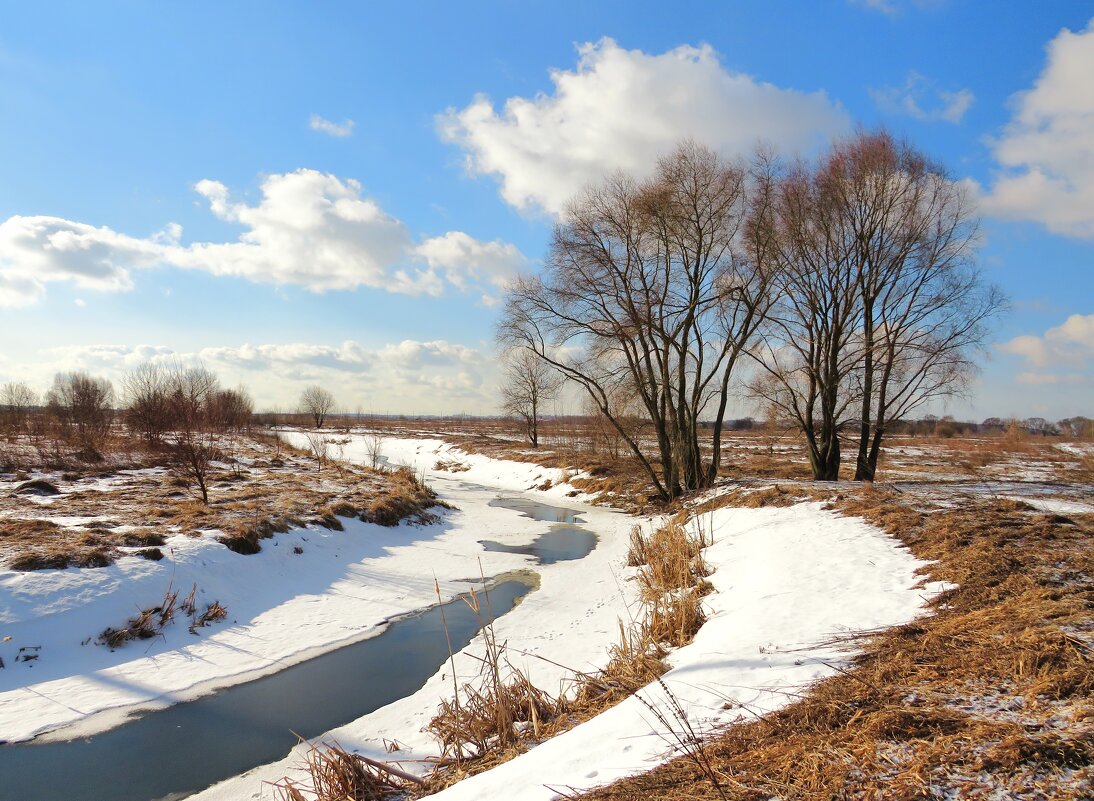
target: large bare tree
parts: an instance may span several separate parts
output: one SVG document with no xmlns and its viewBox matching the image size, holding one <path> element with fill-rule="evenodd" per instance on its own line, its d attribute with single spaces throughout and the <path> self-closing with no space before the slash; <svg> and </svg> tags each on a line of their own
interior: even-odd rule
<svg viewBox="0 0 1094 801">
<path fill-rule="evenodd" d="M 766 244 L 764 255 L 770 261 L 777 299 L 763 331 L 760 345 L 753 353 L 762 371 L 752 389 L 769 405 L 794 422 L 802 433 L 815 480 L 837 480 L 841 458 L 840 433 L 854 400 L 850 378 L 860 360 L 858 282 L 851 243 L 823 180 L 802 163 L 780 176 L 768 171 L 765 194 L 771 199 L 754 222 L 757 234 Z"/>
<path fill-rule="evenodd" d="M 539 446 L 539 426 L 543 405 L 556 396 L 563 382 L 562 375 L 533 351 L 522 347 L 509 354 L 501 386 L 502 407 L 505 412 L 523 422 L 526 433 L 534 449 Z"/>
<path fill-rule="evenodd" d="M 893 422 L 931 400 L 959 393 L 973 369 L 972 354 L 985 338 L 987 321 L 1005 307 L 1000 292 L 984 283 L 974 264 L 977 221 L 962 187 L 912 147 L 883 133 L 862 133 L 834 145 L 815 166 L 795 165 L 772 183 L 774 201 L 768 221 L 780 295 L 757 356 L 764 373 L 754 386 L 758 394 L 790 416 L 804 433 L 814 478 L 833 481 L 839 477 L 841 433 L 854 428 L 857 435 L 856 480 L 873 480 L 885 432 Z"/>
<path fill-rule="evenodd" d="M 984 282 L 974 263 L 978 223 L 964 188 L 950 179 L 943 168 L 910 146 L 883 132 L 863 134 L 835 145 L 824 164 L 825 177 L 854 247 L 854 257 L 861 307 L 862 362 L 856 374 L 859 398 L 858 443 L 855 479 L 873 481 L 884 435 L 890 424 L 928 402 L 960 393 L 975 368 L 972 358 L 986 336 L 986 322 L 1005 308 L 1001 292 Z"/>
<path fill-rule="evenodd" d="M 509 290 L 498 336 L 505 345 L 525 347 L 580 386 L 618 432 L 647 472 L 661 499 L 673 499 L 683 491 L 711 485 L 719 469 L 722 419 L 728 398 L 730 377 L 770 304 L 768 262 L 752 259 L 741 234 L 750 211 L 748 172 L 700 146 L 686 142 L 659 162 L 655 177 L 642 183 L 621 173 L 585 191 L 572 202 L 556 229 L 543 275 L 519 280 Z M 622 388 L 633 393 L 651 425 L 657 444 L 657 457 L 648 458 L 631 426 L 624 426 L 610 400 Z M 703 459 L 699 441 L 700 416 L 706 413 L 714 419 L 714 452 L 709 462 Z"/>
</svg>

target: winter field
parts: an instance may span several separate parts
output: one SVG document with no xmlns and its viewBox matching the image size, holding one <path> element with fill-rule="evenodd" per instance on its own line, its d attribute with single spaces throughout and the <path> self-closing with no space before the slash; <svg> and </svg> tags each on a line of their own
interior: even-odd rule
<svg viewBox="0 0 1094 801">
<path fill-rule="evenodd" d="M 674 521 L 703 546 L 702 614 L 692 634 L 666 651 L 661 678 L 541 736 L 536 721 L 515 724 L 522 740 L 491 768 L 426 788 L 442 798 L 548 799 L 569 797 L 631 777 L 601 797 L 650 797 L 664 793 L 641 784 L 655 767 L 714 798 L 748 773 L 721 760 L 717 744 L 726 732 L 756 732 L 850 682 L 859 691 L 900 683 L 904 694 L 885 699 L 877 714 L 921 708 L 919 679 L 937 696 L 931 703 L 981 724 L 1046 732 L 1042 750 L 995 770 L 973 761 L 936 758 L 927 774 L 968 792 L 1045 792 L 1082 797 L 1091 775 L 1071 745 L 1090 736 L 1090 612 L 1061 615 L 1062 662 L 1029 663 L 1031 644 L 981 621 L 1000 649 L 1017 648 L 1015 675 L 959 695 L 944 677 L 882 676 L 891 631 L 916 632 L 959 613 L 991 617 L 978 588 L 994 556 L 980 558 L 981 537 L 993 538 L 999 527 L 969 528 L 977 518 L 1023 534 L 993 549 L 1027 548 L 1036 536 L 1067 552 L 1053 557 L 1059 576 L 1038 586 L 1045 603 L 1070 603 L 1089 591 L 1092 447 L 1088 443 L 918 438 L 894 443 L 883 464 L 885 483 L 865 490 L 845 482 L 819 487 L 796 474 L 800 450 L 784 437 L 749 434 L 731 438 L 726 478 L 713 490 L 668 513 L 635 500 L 629 475 L 605 468 L 606 456 L 568 450 L 560 440 L 534 452 L 501 431 L 427 431 L 401 422 L 379 434 L 357 430 L 327 434 L 326 466 L 312 464 L 307 432 L 283 431 L 291 474 L 315 471 L 315 479 L 286 478 L 298 496 L 322 501 L 262 535 L 257 554 L 224 547 L 229 528 L 254 510 L 240 506 L 236 516 L 192 522 L 171 517 L 157 546 L 124 535 L 150 526 L 148 507 L 138 502 L 158 482 L 154 466 L 75 480 L 49 473 L 3 477 L 4 520 L 36 520 L 76 542 L 95 531 L 109 564 L 35 570 L 0 569 L 0 741 L 63 741 L 118 727 L 132 716 L 214 693 L 379 635 L 391 622 L 505 576 L 525 576 L 536 587 L 490 629 L 507 668 L 552 698 L 574 697 L 584 677 L 609 668 L 622 631 L 640 624 L 646 613 L 642 565 L 634 560 L 633 527 L 649 535 Z M 439 667 L 417 691 L 311 739 L 427 777 L 444 748 L 427 728 L 454 689 L 477 683 L 491 640 L 478 637 Z M 388 470 L 398 465 L 434 491 L 442 505 L 422 508 L 397 526 L 363 521 L 367 493 L 381 493 L 384 479 L 338 471 L 374 462 L 380 450 Z M 286 776 L 309 798 L 313 779 L 303 768 L 312 746 L 303 743 L 278 761 L 256 766 L 194 795 L 200 799 L 290 798 Z M 506 498 L 570 511 L 597 540 L 589 555 L 548 564 L 517 551 L 557 524 L 525 515 Z M 963 729 L 924 713 L 913 738 L 896 722 L 872 735 L 893 782 L 917 768 L 918 745 Z M 164 608 L 172 591 L 177 611 L 147 637 L 110 641 L 105 632 L 125 628 L 141 610 Z M 994 730 L 968 746 L 981 755 L 994 755 L 1011 734 Z M 1054 681 L 1056 667 L 1073 684 L 1026 698 L 1021 683 Z M 336 506 L 349 484 L 362 494 L 349 508 Z M 258 470 L 259 457 L 242 455 L 235 471 Z M 73 775 L 70 798 L 88 796 Z M 19 491 L 36 480 L 57 490 Z M 977 592 L 966 611 L 961 592 Z M 874 663 L 874 679 L 855 673 Z M 927 534 L 902 536 L 925 523 Z M 996 589 L 992 603 L 1010 602 Z"/>
</svg>

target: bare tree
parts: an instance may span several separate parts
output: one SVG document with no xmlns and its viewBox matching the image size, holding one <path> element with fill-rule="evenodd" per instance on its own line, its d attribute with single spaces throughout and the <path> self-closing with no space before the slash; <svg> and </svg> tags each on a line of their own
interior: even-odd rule
<svg viewBox="0 0 1094 801">
<path fill-rule="evenodd" d="M 539 446 L 539 422 L 543 404 L 555 397 L 563 382 L 563 375 L 528 348 L 519 348 L 508 355 L 501 391 L 503 411 L 523 422 L 525 431 L 534 449 Z"/>
<path fill-rule="evenodd" d="M 770 304 L 768 262 L 754 259 L 740 234 L 750 206 L 747 170 L 726 163 L 709 150 L 687 142 L 658 164 L 656 177 L 641 184 L 621 173 L 586 191 L 571 203 L 554 235 L 545 272 L 541 277 L 520 279 L 511 287 L 498 335 L 503 344 L 527 348 L 585 390 L 647 472 L 661 499 L 675 498 L 681 491 L 711 485 L 718 471 L 721 457 L 721 427 L 733 371 Z M 640 442 L 619 418 L 610 400 L 619 387 L 634 393 L 657 438 L 657 466 L 643 452 Z M 713 458 L 704 464 L 699 445 L 699 418 L 705 411 L 714 418 Z"/>
<path fill-rule="evenodd" d="M 754 355 L 762 371 L 752 386 L 754 393 L 800 427 L 815 480 L 837 480 L 841 460 L 840 433 L 855 399 L 851 377 L 860 360 L 858 282 L 852 245 L 821 176 L 800 164 L 780 176 L 768 171 L 762 194 L 769 199 L 753 221 L 754 235 L 764 243 L 763 257 L 771 262 L 776 298 Z"/>
<path fill-rule="evenodd" d="M 999 290 L 984 283 L 973 262 L 978 225 L 963 187 L 951 180 L 942 167 L 927 160 L 921 153 L 883 132 L 860 135 L 835 146 L 824 164 L 825 176 L 852 241 L 862 314 L 862 362 L 856 377 L 860 399 L 859 438 L 855 480 L 873 481 L 883 439 L 889 426 L 925 403 L 961 393 L 975 368 L 971 357 L 984 341 L 987 321 L 1002 311 L 1006 304 Z"/>
<path fill-rule="evenodd" d="M 220 383 L 215 374 L 203 367 L 187 368 L 177 365 L 168 372 L 167 381 L 172 430 L 173 470 L 197 490 L 203 503 L 209 504 L 208 489 L 214 463 L 221 455 L 217 433 L 217 422 L 212 414 Z"/>
<path fill-rule="evenodd" d="M 160 443 L 171 427 L 172 415 L 169 397 L 169 370 L 157 363 L 147 362 L 137 367 L 123 378 L 123 389 L 127 404 L 126 421 L 131 431 L 138 432 L 144 439 L 153 444 Z"/>
<path fill-rule="evenodd" d="M 112 404 L 114 397 L 114 388 L 108 379 L 90 376 L 84 372 L 57 373 L 46 397 L 47 406 L 67 436 L 75 437 L 87 455 L 96 455 L 109 431 L 113 416 Z"/>
<path fill-rule="evenodd" d="M 217 390 L 211 398 L 210 407 L 210 414 L 215 426 L 220 430 L 237 432 L 249 429 L 254 413 L 254 402 L 245 387 L 241 386 L 235 389 L 225 389 Z"/>
<path fill-rule="evenodd" d="M 300 404 L 300 412 L 312 417 L 316 429 L 321 429 L 326 418 L 334 408 L 335 402 L 333 395 L 327 390 L 317 385 L 313 385 L 306 388 L 301 395 Z"/>
<path fill-rule="evenodd" d="M 9 382 L 0 387 L 0 410 L 4 427 L 9 434 L 21 433 L 26 427 L 27 417 L 31 410 L 38 402 L 38 396 L 29 386 L 21 382 Z"/>
<path fill-rule="evenodd" d="M 930 400 L 959 394 L 973 368 L 972 353 L 984 341 L 987 321 L 1006 305 L 998 291 L 984 284 L 973 263 L 977 224 L 962 188 L 916 150 L 884 133 L 863 133 L 833 146 L 816 167 L 797 165 L 772 184 L 774 198 L 768 223 L 772 233 L 770 255 L 777 264 L 779 301 L 767 327 L 758 360 L 765 372 L 754 388 L 758 394 L 787 414 L 804 433 L 815 479 L 834 480 L 839 476 L 841 430 L 858 428 L 857 480 L 873 480 L 884 435 L 891 424 Z"/>
</svg>

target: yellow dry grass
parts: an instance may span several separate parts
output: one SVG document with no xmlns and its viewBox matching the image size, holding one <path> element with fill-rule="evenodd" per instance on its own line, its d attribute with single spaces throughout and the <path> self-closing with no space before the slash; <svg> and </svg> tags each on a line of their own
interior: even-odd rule
<svg viewBox="0 0 1094 801">
<path fill-rule="evenodd" d="M 163 544 L 165 536 L 216 531 L 221 542 L 242 554 L 260 551 L 261 540 L 294 526 L 311 524 L 340 530 L 338 516 L 355 517 L 389 527 L 409 518 L 421 523 L 435 519 L 427 509 L 438 504 L 433 492 L 410 470 L 380 471 L 331 461 L 319 472 L 313 458 L 265 436 L 242 436 L 232 440 L 233 461 L 216 467 L 210 483 L 210 504 L 204 504 L 190 493 L 185 483 L 165 468 L 110 474 L 111 485 L 90 485 L 76 477 L 54 480 L 63 493 L 50 498 L 48 505 L 15 492 L 0 499 L 0 562 L 19 570 L 108 565 L 125 549 L 138 548 L 151 559 L 161 555 L 153 547 Z M 49 520 L 58 516 L 77 523 L 58 525 Z"/>
<path fill-rule="evenodd" d="M 774 797 L 799 799 L 1090 798 L 1094 773 L 1094 659 L 1091 648 L 1094 638 L 1094 520 L 1090 515 L 1072 519 L 1032 512 L 1013 502 L 986 502 L 959 509 L 923 511 L 912 508 L 896 493 L 863 489 L 832 503 L 834 509 L 866 518 L 899 537 L 921 558 L 935 560 L 930 576 L 960 585 L 932 601 L 933 614 L 912 624 L 855 638 L 847 644 L 863 650 L 851 669 L 814 686 L 801 701 L 762 719 L 728 728 L 704 746 L 704 752 L 719 781 L 717 787 L 694 762 L 682 759 L 583 796 L 592 799 L 765 799 Z"/>
</svg>

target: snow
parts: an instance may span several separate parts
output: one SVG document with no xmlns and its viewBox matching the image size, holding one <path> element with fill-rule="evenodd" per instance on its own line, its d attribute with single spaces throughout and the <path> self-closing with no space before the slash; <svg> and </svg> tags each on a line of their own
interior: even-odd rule
<svg viewBox="0 0 1094 801">
<path fill-rule="evenodd" d="M 530 556 L 483 551 L 480 539 L 523 545 L 548 529 L 549 524 L 528 519 L 516 511 L 488 505 L 498 491 L 441 477 L 435 479 L 449 502 L 472 511 L 451 511 L 436 526 L 387 528 L 344 519 L 345 532 L 303 527 L 264 541 L 261 553 L 242 557 L 217 542 L 213 531 L 198 539 L 176 534 L 168 539 L 159 563 L 128 555 L 107 568 L 21 572 L 0 570 L 0 654 L 7 668 L 0 670 L 0 740 L 17 741 L 59 729 L 64 737 L 116 726 L 133 709 L 160 707 L 269 673 L 329 650 L 379 634 L 390 618 L 435 604 L 434 574 L 446 600 L 468 589 L 481 570 L 488 576 L 529 567 Z M 191 634 L 182 618 L 165 628 L 163 638 L 129 643 L 113 651 L 93 641 L 107 626 L 120 627 L 141 609 L 156 606 L 170 586 L 184 596 L 196 582 L 200 607 L 216 599 L 228 609 L 228 620 Z M 482 475 L 498 475 L 495 486 L 520 490 L 536 475 L 559 477 L 534 465 L 484 465 L 469 457 Z M 584 516 L 605 542 L 624 541 L 631 519 L 605 510 L 587 509 Z M 610 576 L 606 563 L 621 547 L 597 549 L 585 569 L 597 577 Z M 422 448 L 419 440 L 391 450 L 411 462 Z M 38 660 L 15 661 L 21 647 L 38 646 Z M 603 626 L 606 638 L 615 618 L 613 612 Z M 584 508 L 567 498 L 567 507 Z"/>
<path fill-rule="evenodd" d="M 903 623 L 921 612 L 925 601 L 943 585 L 923 586 L 916 572 L 924 566 L 894 540 L 860 520 L 839 517 L 814 503 L 785 508 L 721 509 L 694 522 L 714 532 L 715 543 L 705 554 L 716 571 L 710 578 L 716 591 L 706 599 L 710 617 L 691 645 L 674 652 L 665 682 L 698 731 L 779 708 L 810 682 L 834 673 L 849 658 L 845 650 L 817 644 L 841 633 Z M 640 700 L 634 697 L 570 731 L 541 744 L 519 758 L 447 789 L 436 798 L 530 801 L 560 797 L 550 787 L 592 787 L 650 768 L 671 756 L 672 736 Z M 632 601 L 619 542 L 593 552 L 602 557 L 612 550 L 611 579 L 588 584 L 590 560 L 544 569 L 544 586 L 494 625 L 498 638 L 517 650 L 581 669 L 605 660 L 596 648 L 613 639 L 615 617 L 627 620 Z M 422 729 L 452 686 L 445 667 L 418 692 L 329 733 L 344 747 L 374 758 L 406 760 L 405 769 L 416 769 L 413 760 L 436 755 L 436 746 Z M 395 442 L 388 455 L 419 466 L 440 454 L 473 465 L 466 475 L 477 481 L 502 481 L 511 489 L 535 480 L 538 468 L 502 467 L 494 460 L 456 452 L 441 442 Z M 205 801 L 269 798 L 268 783 L 296 773 L 301 760 L 299 749 L 285 759 L 210 788 L 196 797 Z M 555 693 L 566 671 L 530 656 L 522 664 L 540 686 Z M 461 652 L 456 671 L 464 678 L 475 674 L 473 655 L 481 653 L 481 640 Z M 669 703 L 656 683 L 641 693 L 672 721 Z M 384 741 L 399 740 L 399 754 L 388 753 Z M 581 573 L 580 581 L 571 580 L 566 571 Z"/>
<path fill-rule="evenodd" d="M 1094 504 L 1058 499 L 1048 499 L 1030 496 L 1014 495 L 1005 495 L 1000 497 L 1023 502 L 1028 504 L 1037 510 L 1062 515 L 1094 513 Z"/>
<path fill-rule="evenodd" d="M 1054 447 L 1070 455 L 1082 458 L 1089 456 L 1094 455 L 1094 443 L 1057 443 Z"/>
<path fill-rule="evenodd" d="M 510 658 L 543 688 L 555 694 L 572 670 L 588 670 L 604 663 L 621 621 L 637 613 L 633 568 L 625 567 L 628 531 L 636 519 L 576 501 L 562 471 L 466 453 L 438 440 L 390 439 L 383 443 L 384 456 L 423 473 L 444 499 L 458 507 L 435 526 L 386 529 L 351 521 L 344 532 L 303 529 L 280 535 L 255 556 L 238 556 L 207 538 L 171 537 L 159 564 L 128 557 L 108 568 L 20 574 L 0 571 L 0 634 L 14 637 L 0 648 L 10 669 L 0 671 L 0 738 L 15 740 L 71 724 L 106 726 L 134 706 L 175 701 L 282 667 L 338 645 L 375 635 L 390 616 L 432 604 L 434 571 L 447 598 L 468 587 L 462 580 L 484 571 L 488 576 L 530 565 L 527 556 L 483 551 L 478 540 L 525 543 L 549 526 L 488 503 L 501 491 L 579 509 L 585 526 L 599 535 L 599 546 L 585 559 L 535 567 L 541 586 L 494 625 L 498 639 L 507 643 Z M 848 653 L 823 642 L 840 633 L 898 624 L 915 617 L 938 586 L 922 586 L 917 571 L 924 566 L 889 536 L 860 520 L 844 518 L 811 503 L 786 508 L 720 509 L 692 522 L 713 533 L 714 543 L 706 552 L 715 591 L 705 599 L 710 617 L 691 644 L 675 652 L 664 681 L 698 731 L 781 707 L 805 686 L 845 665 Z M 647 769 L 671 756 L 672 735 L 636 697 L 494 769 L 439 793 L 439 798 L 531 801 L 558 797 L 553 787 L 590 787 Z M 377 758 L 410 760 L 436 754 L 436 746 L 422 729 L 453 686 L 447 665 L 419 691 L 331 732 L 343 746 Z M 196 580 L 206 598 L 227 605 L 230 620 L 192 637 L 179 622 L 161 639 L 112 651 L 81 641 L 159 599 L 170 582 L 185 593 Z M 272 797 L 268 782 L 293 774 L 300 761 L 299 749 L 283 759 L 217 785 L 196 796 L 206 801 Z M 456 672 L 462 681 L 476 674 L 480 639 L 456 656 Z M 43 645 L 39 662 L 13 664 L 8 657 L 23 644 Z M 670 706 L 656 683 L 641 694 L 672 721 Z M 346 458 L 364 460 L 365 442 L 356 436 L 343 448 Z M 460 461 L 468 470 L 453 474 L 431 470 L 438 461 Z M 384 740 L 400 742 L 398 754 L 388 753 Z M 529 491 L 550 479 L 551 488 Z"/>
</svg>

